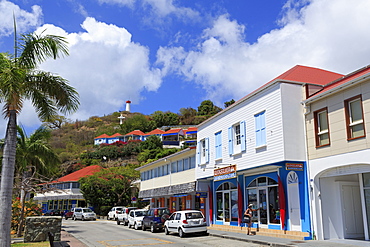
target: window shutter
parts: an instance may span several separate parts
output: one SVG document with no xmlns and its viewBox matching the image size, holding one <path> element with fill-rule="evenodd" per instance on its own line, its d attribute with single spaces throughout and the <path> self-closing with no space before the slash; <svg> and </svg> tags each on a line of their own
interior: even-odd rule
<svg viewBox="0 0 370 247">
<path fill-rule="evenodd" d="M 205 152 L 206 150 L 205 155 L 205 162 L 208 163 L 209 161 L 209 138 L 206 138 L 205 141 Z"/>
<path fill-rule="evenodd" d="M 246 149 L 246 125 L 245 121 L 242 121 L 240 124 L 241 140 L 241 151 L 245 151 Z"/>
<path fill-rule="evenodd" d="M 232 155 L 233 153 L 233 136 L 232 136 L 233 134 L 232 127 L 229 127 L 228 130 L 228 141 L 229 155 Z"/>
<path fill-rule="evenodd" d="M 261 145 L 266 145 L 266 127 L 265 116 L 265 112 L 266 111 L 262 112 L 260 118 L 262 119 L 260 119 L 261 135 Z"/>
</svg>

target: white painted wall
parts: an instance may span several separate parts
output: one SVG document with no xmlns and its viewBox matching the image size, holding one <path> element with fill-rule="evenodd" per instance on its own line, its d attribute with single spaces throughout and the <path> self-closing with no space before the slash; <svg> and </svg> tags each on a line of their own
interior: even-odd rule
<svg viewBox="0 0 370 247">
<path fill-rule="evenodd" d="M 237 164 L 237 169 L 242 170 L 289 159 L 292 160 L 305 160 L 303 109 L 300 103 L 301 101 L 302 89 L 301 85 L 284 83 L 276 83 L 255 95 L 235 106 L 231 106 L 227 108 L 217 116 L 205 123 L 198 126 L 198 141 L 204 138 L 209 138 L 210 161 L 205 168 L 212 168 L 216 162 L 215 159 L 215 133 L 222 131 L 222 159 L 217 161 L 217 163 L 230 164 Z M 228 150 L 228 128 L 232 125 L 242 121 L 246 121 L 246 151 L 234 156 L 230 156 Z M 255 123 L 254 115 L 262 111 L 266 111 L 266 137 L 267 147 L 258 149 L 255 148 Z M 197 179 L 209 177 L 213 176 L 213 169 L 206 169 L 202 166 L 197 168 Z"/>
</svg>

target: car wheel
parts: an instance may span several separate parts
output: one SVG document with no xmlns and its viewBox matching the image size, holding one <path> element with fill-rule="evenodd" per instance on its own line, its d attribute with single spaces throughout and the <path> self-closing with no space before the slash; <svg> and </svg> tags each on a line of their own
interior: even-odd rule
<svg viewBox="0 0 370 247">
<path fill-rule="evenodd" d="M 134 227 L 135 228 L 133 229 L 138 230 L 138 226 L 135 222 Z"/>
<path fill-rule="evenodd" d="M 155 229 L 154 224 L 151 224 L 150 231 L 153 233 L 155 233 Z"/>
<path fill-rule="evenodd" d="M 164 232 L 165 230 L 165 235 L 169 235 L 169 231 L 167 227 L 165 226 Z"/>
<path fill-rule="evenodd" d="M 68 218 L 69 217 L 65 216 L 65 220 L 68 220 Z"/>
<path fill-rule="evenodd" d="M 180 238 L 182 238 L 186 235 L 185 234 L 181 228 L 180 227 L 178 231 Z"/>
<path fill-rule="evenodd" d="M 83 221 L 85 220 L 83 215 L 81 218 L 82 222 Z"/>
<path fill-rule="evenodd" d="M 116 221 L 117 225 L 120 225 L 120 221 L 117 219 Z"/>
<path fill-rule="evenodd" d="M 74 215 L 72 219 L 75 221 L 76 221 L 76 217 Z"/>
<path fill-rule="evenodd" d="M 142 229 L 144 232 L 146 229 L 144 224 L 143 222 Z"/>
<path fill-rule="evenodd" d="M 129 222 L 127 226 L 129 227 L 127 228 L 131 228 L 131 224 Z"/>
</svg>

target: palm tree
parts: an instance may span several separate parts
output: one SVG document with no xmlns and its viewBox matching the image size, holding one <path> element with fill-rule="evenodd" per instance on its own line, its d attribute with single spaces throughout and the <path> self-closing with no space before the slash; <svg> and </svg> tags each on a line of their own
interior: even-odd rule
<svg viewBox="0 0 370 247">
<path fill-rule="evenodd" d="M 15 34 L 15 51 L 13 55 L 6 53 L 0 53 L 0 101 L 3 105 L 3 114 L 8 120 L 5 139 L 2 164 L 0 195 L 0 247 L 10 246 L 11 240 L 10 236 L 12 192 L 13 188 L 17 138 L 17 116 L 21 111 L 25 100 L 30 100 L 35 108 L 39 118 L 42 120 L 47 120 L 58 113 L 69 113 L 77 110 L 79 103 L 78 94 L 75 89 L 68 84 L 67 80 L 61 77 L 38 69 L 37 65 L 49 58 L 55 59 L 62 55 L 68 55 L 67 41 L 63 37 L 51 35 L 46 35 L 44 32 L 39 35 L 34 33 L 21 35 L 19 40 Z"/>
<path fill-rule="evenodd" d="M 24 216 L 24 205 L 26 197 L 35 185 L 34 183 L 39 184 L 43 181 L 44 176 L 48 177 L 54 175 L 58 168 L 56 165 L 60 164 L 60 160 L 56 153 L 51 149 L 47 142 L 51 135 L 51 131 L 43 127 L 39 128 L 28 138 L 24 130 L 18 126 L 17 129 L 18 133 L 16 155 L 16 174 L 18 174 L 20 178 L 20 182 L 21 194 L 20 192 L 21 211 L 17 234 L 19 238 L 23 232 Z"/>
</svg>

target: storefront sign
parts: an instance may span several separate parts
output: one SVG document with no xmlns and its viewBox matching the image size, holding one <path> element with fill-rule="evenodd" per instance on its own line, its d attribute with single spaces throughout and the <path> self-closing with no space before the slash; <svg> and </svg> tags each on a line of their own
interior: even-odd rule
<svg viewBox="0 0 370 247">
<path fill-rule="evenodd" d="M 303 164 L 301 163 L 286 163 L 286 170 L 292 170 L 299 171 L 303 171 Z"/>
<path fill-rule="evenodd" d="M 224 180 L 226 179 L 235 178 L 236 176 L 236 165 L 232 165 L 230 166 L 217 169 L 214 170 L 214 181 Z"/>
<path fill-rule="evenodd" d="M 196 192 L 195 196 L 198 198 L 207 198 L 207 192 Z"/>
</svg>

